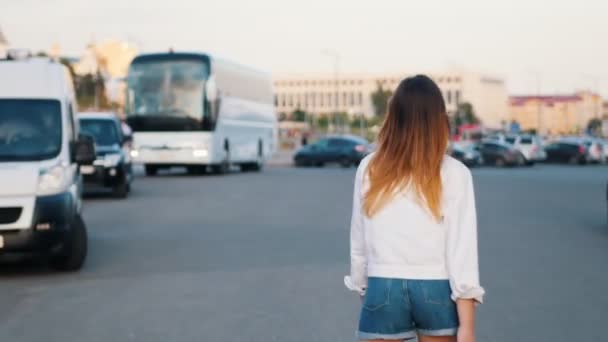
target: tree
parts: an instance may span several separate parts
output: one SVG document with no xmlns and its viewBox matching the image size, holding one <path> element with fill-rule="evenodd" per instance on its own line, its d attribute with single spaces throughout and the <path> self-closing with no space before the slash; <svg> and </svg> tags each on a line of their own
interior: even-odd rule
<svg viewBox="0 0 608 342">
<path fill-rule="evenodd" d="M 598 118 L 594 118 L 590 119 L 587 125 L 587 132 L 592 135 L 599 135 L 600 132 L 602 127 L 602 122 L 603 121 Z"/>
<path fill-rule="evenodd" d="M 317 123 L 319 127 L 319 128 L 323 129 L 327 129 L 327 128 L 329 125 L 329 118 L 326 114 L 322 114 L 318 116 Z"/>
<path fill-rule="evenodd" d="M 307 118 L 307 113 L 299 108 L 293 111 L 291 118 L 292 116 L 292 120 L 300 122 L 305 122 Z"/>
<path fill-rule="evenodd" d="M 386 114 L 388 106 L 388 101 L 392 95 L 392 91 L 383 89 L 381 82 L 377 82 L 377 89 L 371 94 L 371 98 L 372 104 L 374 108 L 374 112 L 376 116 L 382 117 Z"/>
<path fill-rule="evenodd" d="M 475 114 L 473 106 L 467 102 L 459 104 L 455 114 L 454 121 L 455 126 L 457 127 L 463 124 L 479 124 L 480 122 L 479 118 Z"/>
</svg>

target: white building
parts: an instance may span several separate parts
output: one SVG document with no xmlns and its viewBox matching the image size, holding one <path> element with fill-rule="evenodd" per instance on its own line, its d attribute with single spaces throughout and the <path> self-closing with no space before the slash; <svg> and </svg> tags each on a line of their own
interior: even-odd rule
<svg viewBox="0 0 608 342">
<path fill-rule="evenodd" d="M 0 59 L 6 58 L 7 56 L 8 45 L 9 45 L 7 40 L 1 29 L 0 30 Z"/>
<path fill-rule="evenodd" d="M 386 90 L 393 91 L 402 79 L 412 75 L 405 73 L 383 74 L 346 74 L 342 73 L 336 78 L 334 74 L 288 74 L 276 75 L 274 79 L 275 93 L 275 104 L 279 113 L 291 113 L 297 109 L 316 114 L 327 114 L 337 112 L 345 112 L 357 115 L 362 114 L 368 117 L 374 116 L 374 108 L 372 103 L 371 96 L 377 89 L 379 84 Z M 505 84 L 502 79 L 476 73 L 459 71 L 429 74 L 437 83 L 442 90 L 448 111 L 451 116 L 456 110 L 459 103 L 468 102 L 472 104 L 476 114 L 487 127 L 500 127 L 501 122 L 509 118 L 508 101 L 508 95 Z"/>
</svg>

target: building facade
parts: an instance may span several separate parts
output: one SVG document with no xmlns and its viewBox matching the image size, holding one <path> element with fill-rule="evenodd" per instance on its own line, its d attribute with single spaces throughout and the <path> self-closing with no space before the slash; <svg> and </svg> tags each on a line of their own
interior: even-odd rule
<svg viewBox="0 0 608 342">
<path fill-rule="evenodd" d="M 0 59 L 6 58 L 7 57 L 8 47 L 9 43 L 8 42 L 0 27 Z"/>
<path fill-rule="evenodd" d="M 543 134 L 577 134 L 582 132 L 586 128 L 589 121 L 593 118 L 602 118 L 602 101 L 600 96 L 594 93 L 585 91 L 564 95 L 540 95 L 511 96 L 509 104 L 510 104 L 511 119 L 517 121 L 523 130 L 535 130 Z"/>
<path fill-rule="evenodd" d="M 403 78 L 413 75 L 405 73 L 395 73 L 393 74 L 312 74 L 288 74 L 278 75 L 274 78 L 275 96 L 275 104 L 278 112 L 288 114 L 298 109 L 313 114 L 328 114 L 338 112 L 343 112 L 355 115 L 373 116 L 375 112 L 372 100 L 372 95 L 380 86 L 385 90 L 393 91 Z M 460 103 L 467 102 L 472 104 L 476 114 L 484 124 L 490 127 L 499 127 L 508 117 L 508 94 L 503 80 L 494 77 L 468 72 L 455 71 L 428 75 L 439 85 L 443 93 L 449 115 L 454 114 Z"/>
</svg>

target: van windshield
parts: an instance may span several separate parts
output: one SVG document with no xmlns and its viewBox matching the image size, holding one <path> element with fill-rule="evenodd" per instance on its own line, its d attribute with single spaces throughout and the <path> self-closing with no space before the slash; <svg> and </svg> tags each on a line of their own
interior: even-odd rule
<svg viewBox="0 0 608 342">
<path fill-rule="evenodd" d="M 53 158 L 58 155 L 61 150 L 62 134 L 61 106 L 58 100 L 8 99 L 0 99 L 0 161 L 33 161 Z"/>
</svg>

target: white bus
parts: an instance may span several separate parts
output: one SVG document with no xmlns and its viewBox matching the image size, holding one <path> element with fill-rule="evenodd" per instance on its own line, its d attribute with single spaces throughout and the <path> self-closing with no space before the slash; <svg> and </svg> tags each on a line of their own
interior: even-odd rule
<svg viewBox="0 0 608 342">
<path fill-rule="evenodd" d="M 203 54 L 169 52 L 140 55 L 133 60 L 130 66 L 127 79 L 126 114 L 127 122 L 133 130 L 133 144 L 132 157 L 136 163 L 145 164 L 146 175 L 155 175 L 159 169 L 175 166 L 185 166 L 189 173 L 200 173 L 209 169 L 215 173 L 226 173 L 232 165 L 238 165 L 243 171 L 259 171 L 265 160 L 272 155 L 277 145 L 277 121 L 273 103 L 272 81 L 269 74 L 261 72 Z"/>
</svg>

